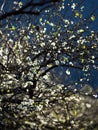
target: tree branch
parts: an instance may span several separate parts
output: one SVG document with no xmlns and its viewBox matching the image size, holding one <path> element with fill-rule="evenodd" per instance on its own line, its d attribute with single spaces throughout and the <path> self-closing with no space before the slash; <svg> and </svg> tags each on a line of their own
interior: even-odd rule
<svg viewBox="0 0 98 130">
<path fill-rule="evenodd" d="M 82 67 L 71 65 L 62 64 L 58 65 L 54 65 L 43 72 L 39 77 L 46 75 L 46 73 L 47 73 L 51 70 L 58 67 L 65 67 L 74 68 L 82 70 Z"/>
<path fill-rule="evenodd" d="M 45 9 L 47 8 L 43 7 L 44 6 L 48 4 L 51 5 L 56 2 L 59 2 L 59 0 L 55 0 L 51 1 L 53 0 L 48 0 L 47 2 L 43 1 L 38 3 L 39 2 L 36 3 L 32 2 L 32 0 L 18 10 L 15 10 L 15 9 L 5 13 L 6 14 L 2 14 L 0 17 L 0 20 L 3 20 L 7 18 L 7 17 L 14 16 L 22 14 L 26 14 L 35 15 L 39 15 L 42 10 L 41 8 L 41 10 L 36 12 L 37 11 L 29 11 L 31 10 L 27 11 L 26 9 L 30 8 L 31 7 L 36 8 L 37 7 L 41 7 L 42 6 L 44 10 Z"/>
</svg>

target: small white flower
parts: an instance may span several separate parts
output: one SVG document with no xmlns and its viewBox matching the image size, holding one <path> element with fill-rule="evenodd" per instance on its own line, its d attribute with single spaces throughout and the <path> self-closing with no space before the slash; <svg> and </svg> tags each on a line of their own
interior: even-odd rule
<svg viewBox="0 0 98 130">
<path fill-rule="evenodd" d="M 91 104 L 87 103 L 86 106 L 87 108 L 91 108 Z"/>
<path fill-rule="evenodd" d="M 12 3 L 16 5 L 19 3 L 15 1 Z"/>
<path fill-rule="evenodd" d="M 96 56 L 91 56 L 92 59 L 96 58 L 94 57 Z"/>
<path fill-rule="evenodd" d="M 72 26 L 74 23 L 72 20 L 71 22 Z"/>
<path fill-rule="evenodd" d="M 70 72 L 68 68 L 66 71 L 67 76 L 68 75 L 70 75 Z"/>
<path fill-rule="evenodd" d="M 81 11 L 83 11 L 85 7 L 83 5 L 81 8 Z"/>
<path fill-rule="evenodd" d="M 49 99 L 47 99 L 45 101 L 47 105 L 49 103 Z"/>
<path fill-rule="evenodd" d="M 87 79 L 88 82 L 90 79 Z"/>
<path fill-rule="evenodd" d="M 73 65 L 73 64 L 70 60 L 69 65 Z"/>
<path fill-rule="evenodd" d="M 85 30 L 81 29 L 76 32 L 79 34 L 85 32 L 83 31 Z"/>
<path fill-rule="evenodd" d="M 60 33 L 58 33 L 58 37 L 60 37 Z"/>
<path fill-rule="evenodd" d="M 38 107 L 37 105 L 37 110 L 40 111 L 43 109 L 43 105 L 39 105 Z"/>
<path fill-rule="evenodd" d="M 71 7 L 73 10 L 76 8 L 76 4 L 74 2 Z"/>
<path fill-rule="evenodd" d="M 45 45 L 45 43 L 43 41 L 41 44 L 41 47 L 44 47 Z"/>
<path fill-rule="evenodd" d="M 59 61 L 57 59 L 55 62 L 56 65 L 59 65 Z"/>
<path fill-rule="evenodd" d="M 97 98 L 98 96 L 97 94 L 92 96 L 96 97 L 94 98 Z"/>
<path fill-rule="evenodd" d="M 43 78 L 46 79 L 49 77 L 46 75 L 44 75 Z"/>
<path fill-rule="evenodd" d="M 80 81 L 81 82 L 84 80 L 81 78 Z"/>
<path fill-rule="evenodd" d="M 85 93 L 85 95 L 88 95 L 88 93 Z"/>
<path fill-rule="evenodd" d="M 66 47 L 64 46 L 67 45 L 67 42 L 63 42 L 62 45 L 62 47 Z"/>
<path fill-rule="evenodd" d="M 1 30 L 0 31 L 0 35 L 2 35 L 3 34 Z"/>
<path fill-rule="evenodd" d="M 74 89 L 74 92 L 78 91 L 76 90 L 78 89 Z"/>
<path fill-rule="evenodd" d="M 51 45 L 54 46 L 55 46 L 55 42 L 52 42 Z"/>
<path fill-rule="evenodd" d="M 46 28 L 44 28 L 43 33 L 47 32 L 46 31 Z"/>
<path fill-rule="evenodd" d="M 11 39 L 8 40 L 9 43 L 13 43 L 13 40 Z"/>
<path fill-rule="evenodd" d="M 52 23 L 50 23 L 50 26 L 56 26 Z"/>
<path fill-rule="evenodd" d="M 64 22 L 67 24 L 71 23 L 68 21 L 70 20 L 65 19 Z"/>
<path fill-rule="evenodd" d="M 51 93 L 51 95 L 54 95 L 55 94 L 55 90 L 54 89 Z"/>
<path fill-rule="evenodd" d="M 71 35 L 73 36 L 69 37 L 69 41 L 70 40 L 76 37 L 75 35 Z"/>
<path fill-rule="evenodd" d="M 45 10 L 45 13 L 49 12 L 49 10 Z"/>
<path fill-rule="evenodd" d="M 71 124 L 74 124 L 74 121 L 72 119 Z"/>
</svg>

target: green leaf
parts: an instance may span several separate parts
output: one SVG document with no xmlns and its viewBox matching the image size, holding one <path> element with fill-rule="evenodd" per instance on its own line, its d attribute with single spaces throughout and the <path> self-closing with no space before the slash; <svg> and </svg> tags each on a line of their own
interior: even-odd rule
<svg viewBox="0 0 98 130">
<path fill-rule="evenodd" d="M 17 27 L 13 26 L 9 29 L 12 31 L 16 30 L 16 28 Z"/>
<path fill-rule="evenodd" d="M 77 116 L 78 112 L 77 114 L 77 110 L 74 110 L 73 112 L 74 116 Z"/>
<path fill-rule="evenodd" d="M 82 18 L 82 14 L 80 14 L 80 18 Z"/>
<path fill-rule="evenodd" d="M 82 58 L 81 63 L 84 63 L 85 60 L 83 59 Z"/>
<path fill-rule="evenodd" d="M 83 15 L 77 11 L 76 10 L 75 17 L 83 18 L 82 17 Z"/>
<path fill-rule="evenodd" d="M 84 31 L 85 30 L 81 29 L 76 32 L 78 33 L 83 33 Z"/>
<path fill-rule="evenodd" d="M 42 18 L 40 18 L 40 22 L 42 22 Z"/>
<path fill-rule="evenodd" d="M 91 17 L 92 22 L 93 21 L 95 20 L 95 16 L 93 14 Z"/>
<path fill-rule="evenodd" d="M 24 4 L 21 2 L 18 3 L 20 7 L 21 6 Z"/>
<path fill-rule="evenodd" d="M 49 21 L 46 21 L 46 24 L 49 24 Z"/>
<path fill-rule="evenodd" d="M 32 25 L 32 29 L 35 29 L 35 25 Z"/>
<path fill-rule="evenodd" d="M 84 49 L 86 49 L 86 46 L 84 45 L 81 47 Z"/>
<path fill-rule="evenodd" d="M 80 15 L 77 11 L 75 14 L 76 17 L 79 17 Z"/>
</svg>

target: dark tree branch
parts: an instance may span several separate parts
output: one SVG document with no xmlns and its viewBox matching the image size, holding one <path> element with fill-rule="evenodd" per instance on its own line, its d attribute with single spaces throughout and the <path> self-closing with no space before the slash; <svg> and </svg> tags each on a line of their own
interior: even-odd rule
<svg viewBox="0 0 98 130">
<path fill-rule="evenodd" d="M 39 2 L 36 3 L 32 2 L 32 0 L 18 10 L 15 10 L 15 9 L 5 13 L 6 14 L 2 14 L 0 17 L 0 20 L 6 19 L 7 17 L 14 16 L 22 14 L 36 15 L 39 15 L 43 9 L 47 9 L 44 7 L 42 7 L 47 5 L 49 4 L 49 8 L 50 6 L 51 5 L 56 2 L 59 2 L 59 0 L 52 0 L 54 1 L 50 0 L 46 1 L 48 2 L 44 1 L 41 2 L 37 3 Z M 31 10 L 27 11 L 28 7 L 29 9 L 30 7 L 37 8 L 35 7 L 40 7 L 44 8 L 39 11 L 29 11 Z M 48 6 L 47 7 L 48 9 Z"/>
<path fill-rule="evenodd" d="M 47 73 L 51 70 L 58 67 L 66 67 L 73 68 L 77 69 L 82 70 L 82 67 L 78 66 L 71 65 L 61 64 L 59 65 L 54 65 L 43 72 L 39 77 L 46 75 L 46 73 Z"/>
</svg>

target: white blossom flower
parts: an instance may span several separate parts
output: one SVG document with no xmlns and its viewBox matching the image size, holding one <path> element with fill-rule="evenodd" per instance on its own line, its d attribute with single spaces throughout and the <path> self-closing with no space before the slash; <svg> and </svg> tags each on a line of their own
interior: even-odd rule
<svg viewBox="0 0 98 130">
<path fill-rule="evenodd" d="M 49 99 L 47 99 L 45 101 L 47 105 L 49 103 Z"/>
<path fill-rule="evenodd" d="M 81 33 L 85 32 L 83 31 L 85 30 L 81 29 L 77 31 L 78 34 Z"/>
<path fill-rule="evenodd" d="M 71 22 L 72 26 L 74 23 L 72 20 Z"/>
<path fill-rule="evenodd" d="M 68 75 L 70 75 L 70 72 L 68 68 L 66 71 L 67 76 Z"/>
<path fill-rule="evenodd" d="M 43 31 L 44 34 L 46 32 L 46 28 L 44 28 Z"/>
<path fill-rule="evenodd" d="M 55 46 L 55 42 L 52 42 L 51 45 L 54 46 Z"/>
<path fill-rule="evenodd" d="M 64 22 L 67 24 L 71 23 L 68 21 L 70 20 L 65 19 Z"/>
<path fill-rule="evenodd" d="M 75 35 L 71 35 L 73 36 L 69 37 L 69 41 L 70 40 L 76 37 Z"/>
<path fill-rule="evenodd" d="M 45 45 L 45 43 L 43 41 L 41 44 L 41 47 L 44 47 Z"/>
<path fill-rule="evenodd" d="M 56 65 L 59 65 L 59 61 L 57 59 L 55 62 Z"/>
<path fill-rule="evenodd" d="M 43 76 L 44 79 L 48 79 L 48 76 L 46 75 Z"/>
<path fill-rule="evenodd" d="M 64 46 L 67 45 L 67 42 L 63 42 L 62 45 L 62 47 L 66 47 Z"/>
<path fill-rule="evenodd" d="M 1 30 L 0 31 L 0 35 L 2 35 L 3 34 Z"/>
<path fill-rule="evenodd" d="M 97 94 L 92 96 L 96 97 L 94 98 L 97 98 L 98 96 Z"/>
<path fill-rule="evenodd" d="M 80 81 L 81 82 L 84 80 L 81 78 Z"/>
<path fill-rule="evenodd" d="M 38 111 L 41 111 L 43 109 L 43 105 L 38 105 L 40 106 L 37 106 Z"/>
<path fill-rule="evenodd" d="M 13 43 L 13 40 L 11 39 L 8 40 L 9 43 Z"/>
<path fill-rule="evenodd" d="M 78 89 L 74 89 L 74 92 L 78 91 L 76 90 Z"/>
<path fill-rule="evenodd" d="M 71 7 L 74 11 L 76 7 L 76 3 L 73 3 Z"/>
<path fill-rule="evenodd" d="M 50 26 L 56 26 L 52 23 L 49 23 Z"/>
<path fill-rule="evenodd" d="M 91 108 L 91 104 L 87 103 L 86 106 L 87 108 Z"/>
<path fill-rule="evenodd" d="M 93 56 L 91 56 L 92 59 L 96 59 L 95 58 L 94 54 Z"/>
</svg>

